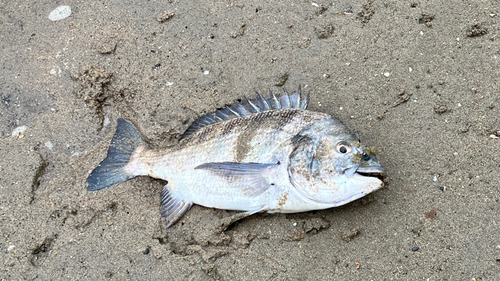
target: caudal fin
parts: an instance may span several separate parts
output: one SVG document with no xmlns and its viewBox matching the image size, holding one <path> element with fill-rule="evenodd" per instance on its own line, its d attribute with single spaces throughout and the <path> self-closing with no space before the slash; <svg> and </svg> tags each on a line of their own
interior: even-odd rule
<svg viewBox="0 0 500 281">
<path fill-rule="evenodd" d="M 88 185 L 87 190 L 92 191 L 99 190 L 125 181 L 136 176 L 134 175 L 130 175 L 125 171 L 125 167 L 128 163 L 132 154 L 138 146 L 145 144 L 133 125 L 121 118 L 117 119 L 117 128 L 108 150 L 107 157 L 95 168 L 87 179 Z"/>
</svg>

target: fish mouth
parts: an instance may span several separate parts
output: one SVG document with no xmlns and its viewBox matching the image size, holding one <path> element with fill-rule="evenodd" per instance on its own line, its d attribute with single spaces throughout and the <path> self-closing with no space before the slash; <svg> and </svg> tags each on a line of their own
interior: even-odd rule
<svg viewBox="0 0 500 281">
<path fill-rule="evenodd" d="M 362 176 L 369 177 L 375 177 L 384 182 L 386 175 L 382 166 L 363 166 L 357 168 L 356 173 Z"/>
</svg>

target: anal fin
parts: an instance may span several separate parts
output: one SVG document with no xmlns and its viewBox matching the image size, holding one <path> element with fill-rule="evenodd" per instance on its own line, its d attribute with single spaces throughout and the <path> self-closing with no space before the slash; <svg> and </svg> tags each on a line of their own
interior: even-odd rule
<svg viewBox="0 0 500 281">
<path fill-rule="evenodd" d="M 192 205 L 192 202 L 186 202 L 185 200 L 181 200 L 174 198 L 171 194 L 169 190 L 168 185 L 165 185 L 162 192 L 162 198 L 161 202 L 160 211 L 161 215 L 166 218 L 166 226 L 167 228 L 174 224 L 178 220 L 182 217 L 185 212 L 189 210 Z"/>
</svg>

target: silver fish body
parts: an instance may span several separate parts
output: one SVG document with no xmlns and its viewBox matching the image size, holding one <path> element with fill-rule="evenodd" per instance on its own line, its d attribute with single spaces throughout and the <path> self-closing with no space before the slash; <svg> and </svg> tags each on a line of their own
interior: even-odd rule
<svg viewBox="0 0 500 281">
<path fill-rule="evenodd" d="M 221 209 L 244 211 L 244 216 L 263 211 L 289 213 L 323 209 L 342 205 L 357 199 L 382 187 L 383 169 L 374 156 L 364 152 L 364 148 L 356 137 L 337 119 L 327 114 L 306 110 L 308 100 L 303 98 L 300 88 L 294 95 L 285 94 L 280 97 L 272 96 L 268 98 L 257 97 L 204 116 L 192 124 L 183 136 L 178 145 L 159 151 L 148 148 L 132 125 L 123 119 L 119 119 L 117 129 L 106 159 L 92 172 L 87 181 L 89 190 L 98 190 L 137 176 L 149 176 L 169 181 L 163 190 L 160 211 L 170 227 L 194 204 Z"/>
</svg>

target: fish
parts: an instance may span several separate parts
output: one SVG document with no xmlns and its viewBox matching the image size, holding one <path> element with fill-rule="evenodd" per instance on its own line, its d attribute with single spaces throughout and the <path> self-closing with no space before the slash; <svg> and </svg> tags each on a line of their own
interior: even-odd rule
<svg viewBox="0 0 500 281">
<path fill-rule="evenodd" d="M 276 213 L 294 213 L 325 209 L 340 206 L 358 199 L 383 187 L 385 172 L 372 150 L 366 148 L 356 136 L 336 118 L 326 113 L 307 110 L 309 100 L 300 87 L 292 94 L 286 92 L 276 95 L 270 91 L 269 96 L 264 98 L 258 91 L 253 99 L 245 98 L 231 105 L 202 116 L 190 125 L 175 145 L 161 149 L 150 148 L 131 123 L 121 118 L 117 119 L 117 128 L 110 145 L 106 157 L 87 177 L 87 190 L 96 191 L 118 184 L 138 176 L 148 176 L 166 181 L 161 194 L 160 214 L 166 220 L 166 227 L 172 226 L 195 204 L 210 208 L 240 211 L 238 219 L 261 212 Z"/>
</svg>

